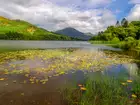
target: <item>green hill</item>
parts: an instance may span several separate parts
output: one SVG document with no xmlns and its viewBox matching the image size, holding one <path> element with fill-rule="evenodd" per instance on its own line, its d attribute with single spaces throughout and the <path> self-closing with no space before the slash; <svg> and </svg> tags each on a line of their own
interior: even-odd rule
<svg viewBox="0 0 140 105">
<path fill-rule="evenodd" d="M 0 39 L 11 40 L 77 40 L 79 39 L 72 38 L 64 35 L 58 34 L 51 32 L 48 31 L 44 29 L 40 28 L 25 21 L 21 20 L 17 19 L 19 20 L 11 20 L 4 17 L 0 16 Z"/>
</svg>

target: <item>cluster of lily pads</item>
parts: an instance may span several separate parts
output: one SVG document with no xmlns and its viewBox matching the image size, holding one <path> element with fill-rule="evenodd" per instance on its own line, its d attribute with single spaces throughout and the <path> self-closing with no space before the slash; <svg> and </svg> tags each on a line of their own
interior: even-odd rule
<svg viewBox="0 0 140 105">
<path fill-rule="evenodd" d="M 49 80 L 47 79 L 53 76 L 58 76 L 63 74 L 67 74 L 69 70 L 78 70 L 97 71 L 102 70 L 106 67 L 111 65 L 115 65 L 133 62 L 133 59 L 131 59 L 125 56 L 121 57 L 117 57 L 120 55 L 115 54 L 117 55 L 105 54 L 104 52 L 100 51 L 93 51 L 83 50 L 81 49 L 72 51 L 72 52 L 66 49 L 60 50 L 62 49 L 50 49 L 46 50 L 26 50 L 22 51 L 10 52 L 0 54 L 0 69 L 1 73 L 6 75 L 11 74 L 22 74 L 29 78 L 31 83 L 38 83 L 39 81 L 40 75 L 44 77 L 44 79 L 40 81 L 43 85 L 44 84 Z"/>
</svg>

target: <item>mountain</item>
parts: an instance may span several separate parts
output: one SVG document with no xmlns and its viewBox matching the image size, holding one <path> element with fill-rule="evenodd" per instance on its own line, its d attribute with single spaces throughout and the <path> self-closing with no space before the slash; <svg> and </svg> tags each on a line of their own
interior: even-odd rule
<svg viewBox="0 0 140 105">
<path fill-rule="evenodd" d="M 7 18 L 0 16 L 0 39 L 11 40 L 76 40 L 76 39 L 63 35 L 58 34 L 51 32 L 48 31 L 42 28 L 40 28 L 28 22 L 18 19 L 15 20 L 11 20 Z"/>
<path fill-rule="evenodd" d="M 87 33 L 85 33 L 85 35 L 93 37 L 95 35 L 89 32 Z"/>
<path fill-rule="evenodd" d="M 59 30 L 54 33 L 57 33 L 65 35 L 70 37 L 77 38 L 84 40 L 88 40 L 92 37 L 87 35 L 86 35 L 83 33 L 73 28 L 69 27 L 66 28 L 61 30 Z"/>
</svg>

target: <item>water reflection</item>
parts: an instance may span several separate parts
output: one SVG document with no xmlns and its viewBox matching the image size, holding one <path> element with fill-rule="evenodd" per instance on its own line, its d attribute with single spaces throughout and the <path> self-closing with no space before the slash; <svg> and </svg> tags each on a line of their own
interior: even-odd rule
<svg viewBox="0 0 140 105">
<path fill-rule="evenodd" d="M 112 76 L 119 78 L 129 78 L 129 79 L 138 77 L 138 69 L 139 69 L 137 65 L 138 64 L 132 63 L 130 64 L 122 64 L 115 66 L 113 65 L 109 67 L 105 70 L 101 72 L 103 75 Z"/>
<path fill-rule="evenodd" d="M 0 43 L 0 48 L 5 48 L 20 49 L 39 49 L 37 48 L 41 49 L 54 48 L 82 48 L 86 49 L 99 50 L 105 49 L 108 50 L 115 50 L 120 51 L 120 49 L 116 48 L 108 47 L 110 46 L 100 45 L 93 45 L 88 42 L 84 41 L 16 41 L 12 40 L 14 41 L 8 40 L 1 40 Z"/>
</svg>

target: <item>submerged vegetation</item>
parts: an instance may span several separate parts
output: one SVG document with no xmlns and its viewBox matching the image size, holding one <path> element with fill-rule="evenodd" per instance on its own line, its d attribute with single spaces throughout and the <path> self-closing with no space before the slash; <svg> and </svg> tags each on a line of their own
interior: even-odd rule
<svg viewBox="0 0 140 105">
<path fill-rule="evenodd" d="M 74 86 L 68 85 L 68 89 L 67 87 L 60 88 L 56 86 L 59 90 L 62 103 L 57 105 L 115 105 L 130 105 L 139 104 L 140 95 L 139 80 L 133 80 L 129 78 L 117 79 L 110 77 L 104 77 L 95 73 L 95 75 L 88 75 L 92 72 L 105 70 L 108 66 L 114 65 L 132 63 L 135 61 L 134 58 L 126 55 L 122 55 L 115 53 L 107 53 L 100 51 L 93 51 L 81 49 L 49 49 L 45 50 L 23 50 L 19 51 L 9 52 L 0 53 L 0 83 L 3 84 L 1 88 L 10 89 L 11 85 L 15 85 L 15 88 L 22 85 L 24 87 L 29 86 L 29 90 L 32 87 L 40 89 L 39 91 L 43 90 L 44 95 L 44 91 L 47 91 L 47 84 L 52 77 L 57 77 L 62 76 L 69 75 L 69 71 L 73 73 L 79 70 L 83 71 L 85 78 L 84 83 L 76 83 L 73 81 Z M 19 93 L 11 93 L 17 97 L 21 96 L 17 100 L 20 100 L 27 97 L 24 97 L 31 92 L 21 89 Z M 45 105 L 50 102 L 42 99 L 41 100 L 39 105 Z M 15 104 L 13 97 L 8 99 L 13 99 L 12 104 Z M 35 100 L 34 103 L 38 104 L 35 99 L 31 100 Z M 4 99 L 2 99 L 2 100 L 5 105 Z M 51 101 L 55 102 L 57 99 Z M 37 93 L 33 96 L 35 97 Z M 58 82 L 57 86 L 60 83 Z M 27 105 L 26 100 L 25 103 Z M 54 104 L 49 103 L 52 105 Z M 128 88 L 131 87 L 131 89 Z"/>
<path fill-rule="evenodd" d="M 71 52 L 73 51 L 61 50 L 58 49 L 54 50 L 28 50 L 13 52 L 8 52 L 0 54 L 0 63 L 1 65 L 7 63 L 12 63 L 10 67 L 9 65 L 9 68 L 14 67 L 13 69 L 16 70 L 16 66 L 18 66 L 22 67 L 23 71 L 25 69 L 29 69 L 30 64 L 34 63 L 36 64 L 40 64 L 41 62 L 42 68 L 40 65 L 38 69 L 34 67 L 34 70 L 38 70 L 42 69 L 44 73 L 45 72 L 49 71 L 54 70 L 59 73 L 63 72 L 61 71 L 74 70 L 87 70 L 98 71 L 104 69 L 106 66 L 113 65 L 128 63 L 133 62 L 133 58 L 131 58 L 131 59 L 125 56 L 120 57 L 119 55 L 113 55 L 115 56 L 109 55 L 104 54 L 106 53 L 96 51 L 92 52 L 93 51 L 89 52 L 85 50 L 78 50 Z M 15 60 L 23 60 L 23 64 L 21 65 L 15 64 L 13 63 L 17 61 Z M 0 67 L 3 68 L 4 70 L 4 67 Z M 44 66 L 47 65 L 47 67 Z"/>
</svg>

